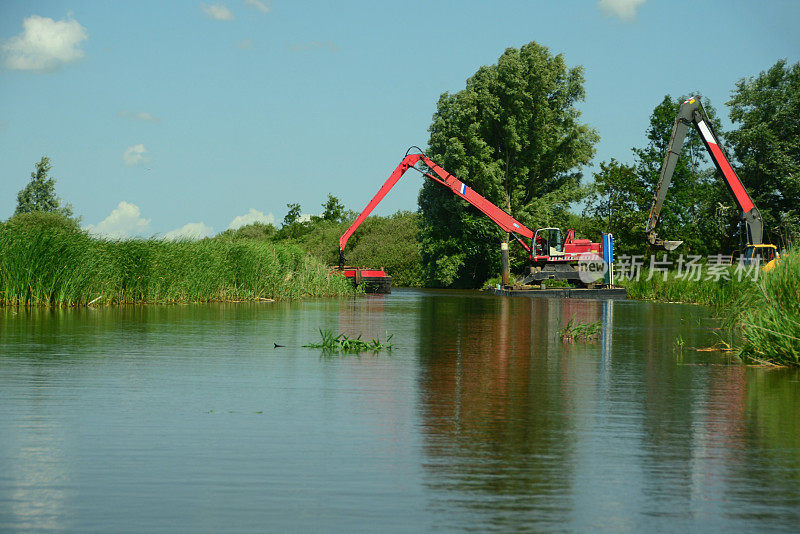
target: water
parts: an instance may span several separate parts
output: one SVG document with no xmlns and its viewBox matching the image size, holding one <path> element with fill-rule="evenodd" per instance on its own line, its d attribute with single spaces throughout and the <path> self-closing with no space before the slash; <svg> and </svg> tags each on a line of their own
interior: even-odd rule
<svg viewBox="0 0 800 534">
<path fill-rule="evenodd" d="M 800 520 L 800 376 L 797 371 L 729 365 L 724 353 L 694 351 L 719 341 L 709 312 L 701 307 L 643 303 L 498 298 L 474 292 L 398 291 L 392 295 L 341 301 L 52 310 L 0 310 L 0 531 L 45 530 L 122 532 L 169 531 L 564 531 L 797 530 Z M 394 333 L 392 354 L 328 357 L 300 345 L 319 339 L 318 327 L 371 337 Z M 563 345 L 554 332 L 571 318 L 602 322 L 601 338 L 595 343 Z"/>
</svg>

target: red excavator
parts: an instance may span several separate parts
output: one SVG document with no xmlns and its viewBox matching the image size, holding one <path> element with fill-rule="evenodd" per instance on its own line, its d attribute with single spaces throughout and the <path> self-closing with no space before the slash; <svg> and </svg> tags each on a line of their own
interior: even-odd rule
<svg viewBox="0 0 800 534">
<path fill-rule="evenodd" d="M 366 288 L 375 292 L 389 292 L 390 278 L 381 270 L 366 270 L 345 266 L 344 249 L 349 238 L 408 169 L 412 169 L 447 188 L 454 194 L 474 206 L 516 239 L 527 252 L 531 262 L 529 275 L 522 280 L 522 285 L 539 284 L 546 280 L 566 280 L 577 286 L 585 287 L 591 283 L 591 276 L 581 272 L 587 269 L 596 269 L 605 259 L 608 264 L 612 262 L 612 238 L 603 241 L 608 243 L 604 250 L 603 244 L 584 239 L 576 239 L 574 229 L 568 230 L 563 240 L 561 230 L 557 228 L 541 228 L 533 231 L 479 194 L 426 156 L 418 147 L 411 147 L 384 184 L 339 240 L 339 270 L 346 276 L 353 279 L 356 284 L 365 283 Z M 421 162 L 429 170 L 420 170 L 415 165 Z M 611 284 L 610 277 L 606 283 Z"/>
<path fill-rule="evenodd" d="M 754 260 L 764 263 L 764 270 L 771 270 L 780 256 L 775 245 L 762 243 L 763 235 L 763 222 L 758 210 L 731 166 L 701 106 L 700 96 L 695 96 L 684 101 L 679 108 L 667 152 L 661 169 L 658 187 L 655 193 L 645 231 L 649 244 L 657 249 L 671 251 L 684 242 L 665 240 L 658 237 L 655 231 L 659 221 L 661 211 L 689 126 L 694 126 L 740 210 L 747 238 L 747 244 L 744 250 L 745 265 Z"/>
</svg>

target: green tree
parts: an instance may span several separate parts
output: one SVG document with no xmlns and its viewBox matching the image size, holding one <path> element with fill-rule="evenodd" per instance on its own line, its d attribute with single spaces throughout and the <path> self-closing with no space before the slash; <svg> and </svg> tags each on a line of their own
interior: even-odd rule
<svg viewBox="0 0 800 534">
<path fill-rule="evenodd" d="M 66 217 L 71 217 L 73 213 L 71 205 L 62 201 L 55 193 L 55 180 L 47 175 L 51 169 L 50 159 L 44 155 L 35 166 L 35 171 L 31 173 L 30 182 L 17 194 L 17 206 L 14 215 L 37 212 L 57 213 Z"/>
<path fill-rule="evenodd" d="M 301 208 L 300 204 L 296 203 L 287 204 L 288 211 L 283 220 L 283 227 L 294 225 L 293 224 L 297 223 L 301 215 Z"/>
<path fill-rule="evenodd" d="M 481 67 L 467 82 L 465 89 L 454 94 L 444 93 L 439 99 L 429 131 L 428 155 L 479 193 L 526 224 L 533 226 L 560 225 L 571 203 L 584 195 L 579 168 L 590 161 L 598 135 L 592 128 L 579 122 L 580 114 L 576 106 L 585 97 L 582 67 L 568 68 L 562 55 L 552 55 L 546 47 L 532 42 L 518 49 L 508 48 L 494 65 Z M 485 216 L 437 184 L 426 181 L 420 193 L 422 255 L 428 277 L 434 284 L 475 287 L 499 270 L 499 243 L 509 238 Z"/>
<path fill-rule="evenodd" d="M 323 212 L 321 218 L 326 221 L 339 222 L 345 221 L 346 211 L 344 205 L 340 202 L 338 198 L 329 193 L 327 200 L 322 206 L 323 208 Z"/>
<path fill-rule="evenodd" d="M 781 233 L 796 234 L 798 229 L 798 211 L 800 204 L 800 62 L 789 66 L 785 60 L 781 60 L 758 76 L 743 79 L 738 82 L 729 102 L 730 116 L 736 128 L 728 137 L 740 166 L 739 171 L 740 178 L 761 212 L 767 237 L 777 229 Z"/>
<path fill-rule="evenodd" d="M 652 184 L 647 184 L 636 171 L 636 166 L 621 163 L 612 158 L 610 162 L 600 163 L 600 170 L 594 174 L 595 195 L 588 204 L 587 212 L 596 219 L 596 224 L 606 233 L 613 233 L 615 240 L 615 249 L 618 254 L 641 254 L 644 247 L 644 231 L 645 223 L 652 198 Z"/>
</svg>

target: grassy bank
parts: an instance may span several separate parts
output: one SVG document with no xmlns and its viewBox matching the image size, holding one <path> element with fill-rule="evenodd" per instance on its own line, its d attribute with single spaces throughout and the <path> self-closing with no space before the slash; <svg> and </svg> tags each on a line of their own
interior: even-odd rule
<svg viewBox="0 0 800 534">
<path fill-rule="evenodd" d="M 732 267 L 726 271 L 728 280 L 722 277 L 718 280 L 708 279 L 693 280 L 687 277 L 679 277 L 676 271 L 669 271 L 665 281 L 663 273 L 654 273 L 651 278 L 647 270 L 643 271 L 639 280 L 616 280 L 617 284 L 627 288 L 629 299 L 665 302 L 698 304 L 718 308 L 724 308 L 730 306 L 742 292 L 755 285 L 751 279 L 743 278 L 739 280 Z"/>
<path fill-rule="evenodd" d="M 740 296 L 729 310 L 729 322 L 740 330 L 743 338 L 742 352 L 743 356 L 780 364 L 800 365 L 800 251 L 795 250 L 783 257 L 780 263 L 773 271 L 762 276 L 759 281 Z"/>
<path fill-rule="evenodd" d="M 325 266 L 297 246 L 250 240 L 235 241 L 205 240 L 197 242 L 144 239 L 117 241 L 94 238 L 78 228 L 77 222 L 52 214 L 31 214 L 15 217 L 0 225 L 0 305 L 34 305 L 79 306 L 94 302 L 99 304 L 203 302 L 294 298 L 344 295 L 352 291 L 347 281 L 337 276 L 330 276 Z"/>
<path fill-rule="evenodd" d="M 713 307 L 731 331 L 731 338 L 739 349 L 740 356 L 753 361 L 787 365 L 800 365 L 800 251 L 796 250 L 785 255 L 772 272 L 760 272 L 757 281 L 747 278 L 738 280 L 733 266 L 727 272 L 729 279 L 709 280 L 703 279 L 695 281 L 678 277 L 676 272 L 669 272 L 666 281 L 661 273 L 657 273 L 648 281 L 648 271 L 643 272 L 639 280 L 620 281 L 628 290 L 628 295 L 630 299 L 699 304 Z"/>
</svg>

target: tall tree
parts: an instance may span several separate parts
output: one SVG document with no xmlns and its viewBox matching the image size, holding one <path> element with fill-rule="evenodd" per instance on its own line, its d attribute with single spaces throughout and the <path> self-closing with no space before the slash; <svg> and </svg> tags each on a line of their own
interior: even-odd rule
<svg viewBox="0 0 800 534">
<path fill-rule="evenodd" d="M 15 215 L 19 214 L 37 212 L 58 213 L 70 218 L 73 214 L 71 205 L 62 201 L 55 193 L 55 180 L 48 175 L 51 169 L 50 159 L 44 155 L 39 162 L 35 164 L 35 171 L 31 173 L 30 182 L 17 194 L 17 206 L 15 210 Z"/>
<path fill-rule="evenodd" d="M 322 206 L 323 210 L 321 217 L 324 221 L 341 222 L 345 219 L 346 213 L 344 205 L 340 202 L 338 198 L 329 193 L 327 200 Z"/>
<path fill-rule="evenodd" d="M 592 128 L 579 122 L 580 114 L 576 106 L 585 97 L 582 67 L 568 68 L 562 55 L 552 55 L 546 47 L 532 42 L 518 49 L 508 48 L 494 65 L 481 67 L 467 82 L 465 90 L 441 95 L 429 131 L 428 155 L 479 193 L 523 222 L 532 226 L 559 225 L 570 204 L 582 196 L 580 167 L 590 162 L 598 136 Z M 499 269 L 499 243 L 509 238 L 485 216 L 435 183 L 426 182 L 420 193 L 422 253 L 428 277 L 433 283 L 466 287 L 477 285 Z"/>
<path fill-rule="evenodd" d="M 301 207 L 299 203 L 289 203 L 287 205 L 288 211 L 283 220 L 282 224 L 284 227 L 293 225 L 298 221 L 301 215 Z"/>
<path fill-rule="evenodd" d="M 798 212 L 800 204 L 800 62 L 789 66 L 785 60 L 780 60 L 769 69 L 755 76 L 738 81 L 729 103 L 731 120 L 737 128 L 728 135 L 740 167 L 740 177 L 762 215 L 767 236 L 776 229 L 796 233 L 798 229 Z"/>
</svg>

